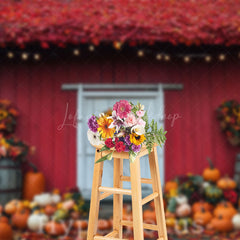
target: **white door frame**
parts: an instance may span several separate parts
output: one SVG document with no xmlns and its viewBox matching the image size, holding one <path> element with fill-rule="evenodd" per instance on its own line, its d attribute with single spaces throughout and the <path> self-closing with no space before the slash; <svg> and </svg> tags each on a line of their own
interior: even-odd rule
<svg viewBox="0 0 240 240">
<path fill-rule="evenodd" d="M 77 146 L 77 184 L 80 184 L 80 188 L 81 190 L 81 182 L 85 182 L 81 180 L 82 174 L 78 174 L 80 167 L 82 161 L 84 160 L 82 155 L 84 151 L 83 150 L 83 145 L 79 140 L 81 139 L 83 126 L 82 128 L 83 123 L 84 125 L 83 118 L 83 101 L 85 97 L 102 97 L 106 96 L 111 97 L 129 97 L 129 90 L 131 90 L 131 96 L 134 97 L 156 97 L 159 101 L 163 103 L 164 107 L 164 90 L 179 90 L 183 88 L 183 84 L 83 84 L 79 83 L 79 84 L 62 84 L 62 90 L 77 90 L 77 134 L 77 140 L 76 138 Z M 164 170 L 165 166 L 163 161 L 162 177 L 164 180 Z M 161 123 L 164 128 L 164 121 L 163 118 Z M 164 109 L 162 109 L 162 116 L 164 116 Z M 163 152 L 163 160 L 164 158 L 164 150 Z"/>
</svg>

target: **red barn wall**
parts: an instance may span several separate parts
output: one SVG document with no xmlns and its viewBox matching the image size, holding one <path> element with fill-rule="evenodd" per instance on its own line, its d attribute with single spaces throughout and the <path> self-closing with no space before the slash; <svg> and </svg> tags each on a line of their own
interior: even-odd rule
<svg viewBox="0 0 240 240">
<path fill-rule="evenodd" d="M 218 168 L 223 172 L 231 175 L 233 172 L 235 155 L 240 149 L 229 145 L 224 136 L 220 131 L 219 124 L 216 119 L 215 110 L 222 101 L 230 99 L 236 99 L 240 102 L 240 70 L 239 63 L 227 61 L 223 63 L 192 63 L 188 64 L 172 62 L 163 63 L 125 58 L 121 59 L 103 60 L 99 61 L 91 59 L 83 61 L 76 61 L 29 64 L 25 63 L 13 64 L 1 64 L 0 69 L 0 98 L 6 98 L 12 101 L 18 108 L 20 112 L 17 128 L 17 135 L 26 141 L 37 149 L 35 155 L 28 158 L 45 173 L 47 180 L 47 185 L 49 189 L 57 187 L 63 190 L 76 185 L 76 129 L 72 127 L 66 127 L 59 131 L 58 127 L 63 121 L 67 102 L 69 106 L 69 110 L 73 115 L 76 110 L 76 91 L 62 91 L 60 86 L 64 83 L 147 83 L 183 83 L 184 89 L 180 91 L 165 91 L 165 110 L 167 118 L 176 113 L 181 117 L 172 124 L 172 120 L 165 119 L 165 127 L 168 132 L 165 150 L 165 167 L 166 179 L 170 179 L 176 175 L 190 172 L 195 173 L 201 173 L 206 164 L 206 156 L 211 157 Z"/>
</svg>

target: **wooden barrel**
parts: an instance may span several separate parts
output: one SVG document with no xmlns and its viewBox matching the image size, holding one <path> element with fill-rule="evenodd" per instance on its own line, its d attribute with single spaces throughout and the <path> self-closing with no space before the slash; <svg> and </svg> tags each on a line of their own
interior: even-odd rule
<svg viewBox="0 0 240 240">
<path fill-rule="evenodd" d="M 5 204 L 9 201 L 13 199 L 19 199 L 21 198 L 22 184 L 22 173 L 21 166 L 19 162 L 16 162 L 10 159 L 4 158 L 5 159 L 0 159 L 0 204 L 4 205 Z"/>
</svg>

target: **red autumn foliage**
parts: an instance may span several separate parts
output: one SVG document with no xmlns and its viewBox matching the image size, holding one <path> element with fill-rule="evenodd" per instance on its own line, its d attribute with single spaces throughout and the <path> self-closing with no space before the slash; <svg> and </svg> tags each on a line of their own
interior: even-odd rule
<svg viewBox="0 0 240 240">
<path fill-rule="evenodd" d="M 40 42 L 43 48 L 48 48 L 50 44 L 56 44 L 63 47 L 67 44 L 92 43 L 96 45 L 102 42 L 111 42 L 118 41 L 131 43 L 142 42 L 151 44 L 154 42 L 169 42 L 173 44 L 178 44 L 182 43 L 188 45 L 197 44 L 222 44 L 227 45 L 240 44 L 240 1 L 236 0 L 217 0 L 213 1 L 205 0 L 123 0 L 93 0 L 89 1 L 83 0 L 33 0 L 22 0 L 20 1 L 1 1 L 0 6 L 0 44 L 3 46 L 7 44 L 12 43 L 22 46 L 28 43 L 35 42 Z"/>
</svg>

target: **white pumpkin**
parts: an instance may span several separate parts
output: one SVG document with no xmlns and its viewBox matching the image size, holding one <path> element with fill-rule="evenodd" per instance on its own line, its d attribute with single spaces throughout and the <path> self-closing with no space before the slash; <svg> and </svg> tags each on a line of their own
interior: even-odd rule
<svg viewBox="0 0 240 240">
<path fill-rule="evenodd" d="M 33 214 L 29 216 L 27 224 L 29 229 L 35 232 L 41 232 L 43 231 L 43 227 L 46 225 L 49 220 L 48 216 L 44 214 Z"/>
<path fill-rule="evenodd" d="M 47 193 L 42 193 L 44 194 L 40 194 L 35 196 L 34 197 L 33 201 L 37 203 L 39 206 L 43 207 L 47 205 L 52 204 L 52 198 L 51 194 Z"/>
<path fill-rule="evenodd" d="M 179 217 L 186 217 L 190 215 L 191 213 L 191 207 L 188 203 L 184 203 L 180 205 L 176 208 L 176 215 Z"/>
<path fill-rule="evenodd" d="M 178 205 L 182 205 L 183 204 L 188 203 L 188 200 L 186 196 L 184 195 L 180 195 L 176 196 L 176 201 Z"/>
<path fill-rule="evenodd" d="M 205 180 L 202 184 L 203 189 L 204 189 L 210 186 L 210 183 L 206 181 Z"/>
<path fill-rule="evenodd" d="M 58 194 L 52 194 L 51 196 L 52 200 L 52 204 L 56 204 L 60 202 L 61 200 L 61 196 Z"/>
<path fill-rule="evenodd" d="M 234 215 L 232 219 L 232 222 L 235 230 L 240 230 L 240 213 L 238 213 Z"/>
</svg>

